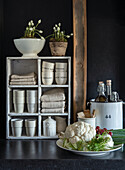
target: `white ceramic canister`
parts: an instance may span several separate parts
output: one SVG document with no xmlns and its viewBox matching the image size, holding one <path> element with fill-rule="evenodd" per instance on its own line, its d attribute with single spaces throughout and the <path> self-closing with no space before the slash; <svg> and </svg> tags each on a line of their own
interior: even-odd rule
<svg viewBox="0 0 125 170">
<path fill-rule="evenodd" d="M 43 121 L 43 135 L 46 136 L 56 136 L 56 121 L 54 120 L 50 117 L 47 118 L 47 119 Z"/>
<path fill-rule="evenodd" d="M 121 101 L 117 102 L 109 102 L 105 103 L 101 102 L 96 102 L 92 100 L 90 102 L 90 112 L 92 115 L 93 111 L 94 110 L 95 110 L 96 120 L 96 126 L 100 126 L 101 128 L 114 129 L 122 129 L 123 127 L 123 104 L 125 104 Z"/>
</svg>

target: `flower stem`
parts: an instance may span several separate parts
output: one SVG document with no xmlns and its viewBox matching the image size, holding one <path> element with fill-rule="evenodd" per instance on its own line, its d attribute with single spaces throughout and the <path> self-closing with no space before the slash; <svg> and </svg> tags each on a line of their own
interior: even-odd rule
<svg viewBox="0 0 125 170">
<path fill-rule="evenodd" d="M 47 37 L 44 38 L 46 39 L 54 35 L 55 34 L 50 34 L 52 35 L 48 35 Z"/>
</svg>

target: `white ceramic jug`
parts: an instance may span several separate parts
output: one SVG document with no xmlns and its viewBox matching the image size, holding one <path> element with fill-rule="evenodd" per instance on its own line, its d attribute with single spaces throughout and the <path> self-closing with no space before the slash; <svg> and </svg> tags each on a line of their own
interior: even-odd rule
<svg viewBox="0 0 125 170">
<path fill-rule="evenodd" d="M 43 121 L 43 135 L 46 136 L 56 136 L 56 121 L 54 120 L 50 117 L 47 118 L 47 119 Z"/>
</svg>

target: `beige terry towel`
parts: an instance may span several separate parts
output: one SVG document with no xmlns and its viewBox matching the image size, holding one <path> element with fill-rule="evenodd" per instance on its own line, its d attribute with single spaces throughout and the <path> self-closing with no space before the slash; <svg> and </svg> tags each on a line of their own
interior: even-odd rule
<svg viewBox="0 0 125 170">
<path fill-rule="evenodd" d="M 15 82 L 10 82 L 10 85 L 36 85 L 37 82 L 35 81 L 25 82 L 21 81 L 17 82 L 19 81 Z"/>
<path fill-rule="evenodd" d="M 59 101 L 57 102 L 42 102 L 41 104 L 42 108 L 64 108 L 65 106 L 65 101 Z"/>
<path fill-rule="evenodd" d="M 41 101 L 46 101 L 51 102 L 54 101 L 52 102 L 57 101 L 64 101 L 65 100 L 65 96 L 64 89 L 60 88 L 55 88 L 46 92 L 44 92 L 44 93 L 41 97 Z"/>
<path fill-rule="evenodd" d="M 22 82 L 20 81 L 26 82 L 35 81 L 37 79 L 35 78 L 23 78 L 25 79 L 21 78 L 16 79 L 18 78 L 13 78 L 12 77 L 11 82 L 20 82 L 18 81 Z"/>
<path fill-rule="evenodd" d="M 31 73 L 20 75 L 15 74 L 11 75 L 11 79 L 15 79 L 16 77 L 16 79 L 21 78 L 25 78 L 23 79 L 30 78 L 35 78 L 36 77 L 36 73 L 34 72 Z"/>
<path fill-rule="evenodd" d="M 41 112 L 44 113 L 64 113 L 65 108 L 57 108 L 49 109 L 45 108 L 47 109 L 42 109 Z"/>
</svg>

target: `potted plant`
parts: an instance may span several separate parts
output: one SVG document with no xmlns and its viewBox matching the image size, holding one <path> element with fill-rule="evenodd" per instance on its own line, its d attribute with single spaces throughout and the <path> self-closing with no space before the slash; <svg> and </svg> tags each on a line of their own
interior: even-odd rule
<svg viewBox="0 0 125 170">
<path fill-rule="evenodd" d="M 55 26 L 53 28 L 53 34 L 50 35 L 45 38 L 51 37 L 49 43 L 49 44 L 51 51 L 52 56 L 65 56 L 66 51 L 68 43 L 67 38 L 69 38 L 74 35 L 73 34 L 72 32 L 70 35 L 65 35 L 65 31 L 61 31 L 61 23 L 57 24 L 59 25 L 55 24 Z"/>
<path fill-rule="evenodd" d="M 40 19 L 36 25 L 35 27 L 34 23 L 32 19 L 28 24 L 24 33 L 24 36 L 23 37 L 18 39 L 14 39 L 14 43 L 16 47 L 19 51 L 20 52 L 23 54 L 22 57 L 38 57 L 37 54 L 43 49 L 45 42 L 45 40 L 43 36 L 40 35 L 44 32 L 42 30 L 38 30 L 37 28 L 38 26 L 41 22 L 41 21 Z M 36 36 L 37 35 L 41 38 L 36 38 Z"/>
</svg>

